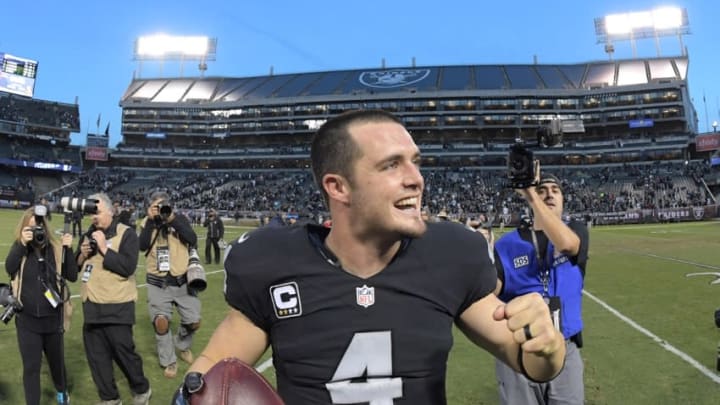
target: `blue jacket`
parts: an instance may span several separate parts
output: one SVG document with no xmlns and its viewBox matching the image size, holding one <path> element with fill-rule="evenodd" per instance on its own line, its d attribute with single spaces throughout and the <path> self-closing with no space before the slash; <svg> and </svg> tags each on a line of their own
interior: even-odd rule
<svg viewBox="0 0 720 405">
<path fill-rule="evenodd" d="M 537 258 L 533 244 L 521 238 L 517 230 L 502 236 L 495 245 L 495 249 L 503 267 L 504 278 L 503 283 L 503 290 L 499 298 L 506 302 L 515 297 L 536 291 L 545 297 L 559 296 L 561 303 L 561 331 L 567 340 L 582 330 L 583 326 L 581 315 L 583 276 L 580 268 L 572 263 L 567 255 L 561 253 L 555 258 L 552 242 L 548 241 L 547 251 L 544 260 L 548 269 L 548 290 L 545 294 L 542 279 L 542 270 Z"/>
</svg>

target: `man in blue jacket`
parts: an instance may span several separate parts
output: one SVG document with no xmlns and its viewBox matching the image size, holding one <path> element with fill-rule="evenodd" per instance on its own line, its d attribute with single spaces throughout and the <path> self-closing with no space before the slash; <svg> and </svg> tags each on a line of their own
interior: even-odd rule
<svg viewBox="0 0 720 405">
<path fill-rule="evenodd" d="M 498 287 L 499 297 L 506 302 L 518 296 L 533 292 L 540 293 L 549 307 L 554 324 L 563 334 L 567 343 L 564 369 L 554 380 L 544 383 L 534 382 L 501 362 L 496 362 L 496 372 L 502 404 L 584 404 L 583 362 L 578 349 L 582 346 L 582 333 L 581 301 L 589 238 L 585 224 L 578 221 L 562 222 L 564 197 L 562 187 L 558 178 L 551 174 L 543 173 L 534 185 L 516 191 L 527 201 L 532 211 L 533 219 L 525 222 L 517 229 L 504 235 L 495 244 L 495 260 L 499 281 Z"/>
</svg>

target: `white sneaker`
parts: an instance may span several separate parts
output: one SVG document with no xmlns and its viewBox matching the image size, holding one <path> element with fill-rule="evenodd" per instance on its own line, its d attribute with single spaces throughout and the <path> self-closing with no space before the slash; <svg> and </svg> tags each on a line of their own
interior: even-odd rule
<svg viewBox="0 0 720 405">
<path fill-rule="evenodd" d="M 152 394 L 152 392 L 151 388 L 148 388 L 148 389 L 145 393 L 133 395 L 133 405 L 149 405 L 149 401 Z"/>
<path fill-rule="evenodd" d="M 114 400 L 107 400 L 96 403 L 96 405 L 122 405 L 122 400 L 120 399 L 116 399 Z"/>
</svg>

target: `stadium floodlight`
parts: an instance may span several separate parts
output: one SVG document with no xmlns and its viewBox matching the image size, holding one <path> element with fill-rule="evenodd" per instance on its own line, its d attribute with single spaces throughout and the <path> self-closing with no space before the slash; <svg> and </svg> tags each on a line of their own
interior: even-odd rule
<svg viewBox="0 0 720 405">
<path fill-rule="evenodd" d="M 660 54 L 658 37 L 677 35 L 680 41 L 681 53 L 685 53 L 682 43 L 682 35 L 690 33 L 687 12 L 685 8 L 663 7 L 648 11 L 613 14 L 595 19 L 595 28 L 598 44 L 605 44 L 606 51 L 610 54 L 614 49 L 612 41 L 630 40 L 635 54 L 635 39 L 655 38 L 658 55 Z"/>
<path fill-rule="evenodd" d="M 208 61 L 215 60 L 217 40 L 206 36 L 174 36 L 163 34 L 156 34 L 158 35 L 143 36 L 136 39 L 134 56 L 136 60 L 193 60 Z"/>
</svg>

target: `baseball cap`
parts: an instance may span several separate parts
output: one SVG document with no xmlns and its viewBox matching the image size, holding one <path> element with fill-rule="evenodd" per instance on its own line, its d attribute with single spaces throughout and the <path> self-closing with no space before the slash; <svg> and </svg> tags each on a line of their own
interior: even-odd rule
<svg viewBox="0 0 720 405">
<path fill-rule="evenodd" d="M 541 173 L 540 179 L 538 183 L 538 186 L 545 184 L 554 184 L 558 186 L 561 190 L 562 192 L 562 185 L 559 179 L 555 175 L 548 173 Z"/>
</svg>

